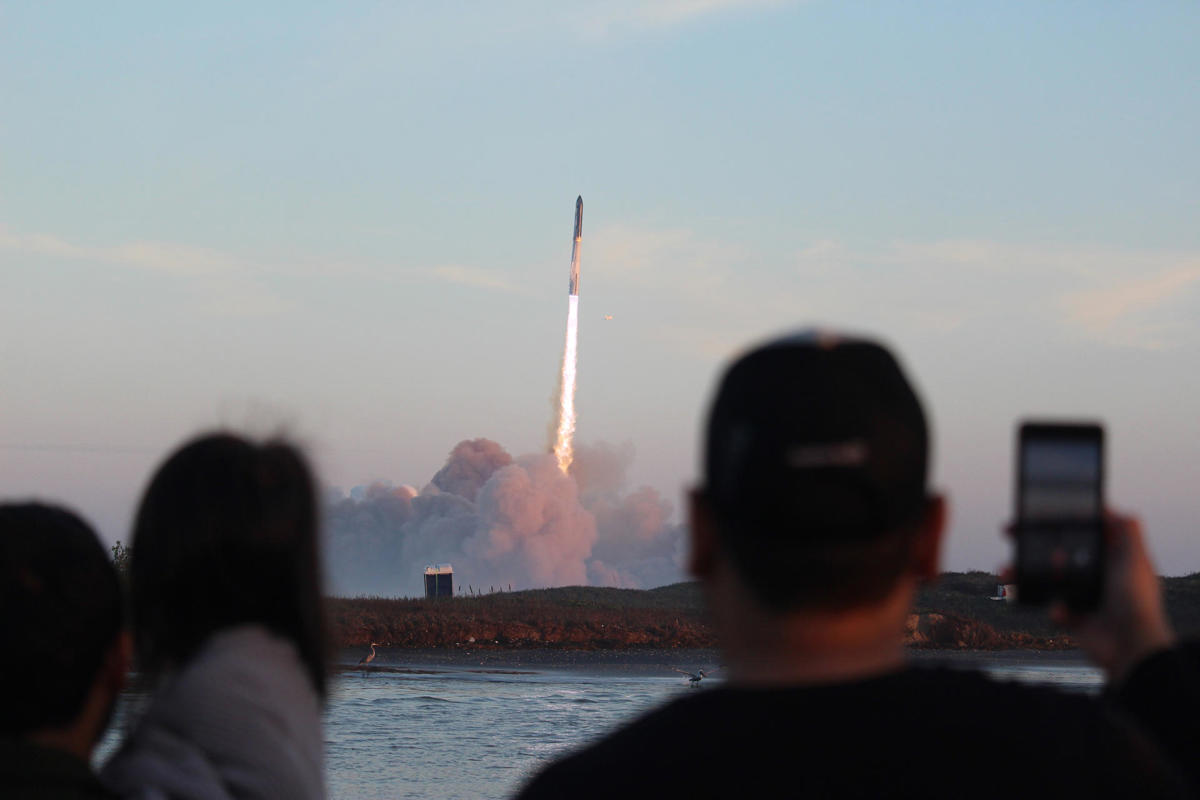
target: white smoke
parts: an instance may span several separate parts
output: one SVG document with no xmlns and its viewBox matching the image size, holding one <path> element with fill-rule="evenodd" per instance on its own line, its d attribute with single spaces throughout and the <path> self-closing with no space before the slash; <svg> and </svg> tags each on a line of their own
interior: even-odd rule
<svg viewBox="0 0 1200 800">
<path fill-rule="evenodd" d="M 651 487 L 625 491 L 625 473 L 633 458 L 632 447 L 577 446 L 570 475 L 562 473 L 554 454 L 525 455 L 514 460 L 499 444 L 485 438 L 460 442 L 451 452 L 445 465 L 419 493 L 409 487 L 379 483 L 352 489 L 348 495 L 334 489 L 327 504 L 326 527 L 332 590 L 338 594 L 421 595 L 423 566 L 433 563 L 453 563 L 457 587 L 482 591 L 585 584 L 645 588 L 682 580 L 683 528 L 670 523 L 672 506 Z"/>
<path fill-rule="evenodd" d="M 574 456 L 574 436 L 576 425 L 575 399 L 578 352 L 578 295 L 569 295 L 568 300 L 568 316 L 562 363 L 559 382 L 560 394 L 553 440 L 551 450 L 554 454 L 560 470 L 565 474 L 569 472 Z"/>
<path fill-rule="evenodd" d="M 445 466 L 435 474 L 431 482 L 433 486 L 442 491 L 458 495 L 474 502 L 478 492 L 496 470 L 512 463 L 513 459 L 498 443 L 484 438 L 461 441 L 452 451 Z"/>
</svg>

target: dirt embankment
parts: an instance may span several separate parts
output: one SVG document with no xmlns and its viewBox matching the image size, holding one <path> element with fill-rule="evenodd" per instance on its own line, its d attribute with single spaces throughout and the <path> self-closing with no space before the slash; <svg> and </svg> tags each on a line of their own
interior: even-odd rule
<svg viewBox="0 0 1200 800">
<path fill-rule="evenodd" d="M 905 642 L 907 646 L 920 648 L 945 649 L 995 650 L 1012 649 L 1063 650 L 1076 648 L 1076 643 L 1067 635 L 1049 636 L 1040 636 L 1024 631 L 998 631 L 987 623 L 955 615 L 928 612 L 909 615 L 905 628 Z"/>
<path fill-rule="evenodd" d="M 330 599 L 329 610 L 336 647 L 367 646 L 372 642 L 408 649 L 468 648 L 475 650 L 559 649 L 584 651 L 658 649 L 704 649 L 718 646 L 694 586 L 681 585 L 648 592 L 574 587 L 533 592 L 506 593 L 432 601 L 371 598 Z M 1076 645 L 1067 637 L 1054 630 L 999 629 L 988 622 L 961 614 L 922 609 L 908 617 L 904 633 L 906 644 L 915 648 L 975 650 L 1027 649 L 1050 650 L 1070 649 Z"/>
<path fill-rule="evenodd" d="M 556 648 L 586 650 L 650 648 L 692 649 L 713 647 L 712 631 L 699 612 L 693 609 L 621 608 L 542 602 L 516 594 L 432 601 L 370 599 L 331 599 L 329 609 L 335 646 L 342 647 L 368 645 L 371 641 L 411 649 L 458 647 L 493 649 Z"/>
<path fill-rule="evenodd" d="M 682 583 L 646 591 L 590 587 L 576 587 L 487 594 L 432 601 L 370 598 L 330 599 L 329 609 L 335 643 L 339 647 L 365 646 L 374 641 L 411 649 L 467 648 L 481 650 L 624 651 L 702 649 L 716 647 L 715 636 L 708 622 L 699 587 L 694 583 Z M 906 643 L 915 648 L 950 650 L 1070 650 L 1077 644 L 1051 623 L 1045 610 L 989 599 L 997 593 L 997 576 L 983 572 L 943 573 L 938 581 L 920 589 L 904 632 Z M 1200 572 L 1189 576 L 1162 578 L 1167 609 L 1180 636 L 1200 636 Z"/>
</svg>

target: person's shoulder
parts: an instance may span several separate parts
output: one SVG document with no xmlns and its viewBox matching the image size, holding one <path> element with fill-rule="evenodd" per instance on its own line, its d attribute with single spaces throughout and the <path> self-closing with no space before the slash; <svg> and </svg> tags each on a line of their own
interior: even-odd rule
<svg viewBox="0 0 1200 800">
<path fill-rule="evenodd" d="M 1097 797 L 1117 797 L 1143 783 L 1160 786 L 1162 768 L 1132 729 L 1108 707 L 1086 696 L 998 681 L 976 671 L 922 667 L 856 681 L 764 688 L 719 688 L 700 692 L 662 707 L 593 744 L 550 765 L 527 786 L 521 798 L 606 797 L 622 793 L 715 797 L 784 785 L 818 796 L 954 797 L 967 785 L 978 797 L 1008 797 L 1025 790 L 1073 795 L 1073 787 L 1089 787 Z M 980 775 L 990 776 L 986 785 L 977 785 Z"/>
<path fill-rule="evenodd" d="M 1019 723 L 1027 729 L 1041 719 L 1055 719 L 1060 726 L 1091 726 L 1099 718 L 1107 715 L 1106 709 L 1092 697 L 1083 692 L 1068 692 L 1048 686 L 1031 685 L 1011 680 L 1001 680 L 977 670 L 942 667 L 925 667 L 906 670 L 903 676 L 903 689 L 918 698 L 932 718 L 936 717 L 976 721 L 1000 730 Z M 1041 733 L 1036 731 L 1032 735 L 1036 737 Z"/>
<path fill-rule="evenodd" d="M 197 797 L 215 800 L 227 800 L 230 796 L 219 770 L 201 748 L 187 738 L 161 725 L 144 722 L 129 734 L 122 746 L 102 768 L 100 775 L 105 785 L 123 797 Z"/>
<path fill-rule="evenodd" d="M 258 626 L 241 626 L 215 634 L 191 660 L 159 686 L 121 749 L 103 771 L 105 780 L 119 788 L 126 785 L 220 785 L 235 779 L 256 791 L 274 785 L 279 796 L 319 796 L 323 788 L 320 701 L 291 643 Z"/>
<path fill-rule="evenodd" d="M 75 756 L 59 750 L 8 738 L 0 738 L 0 796 L 9 800 L 47 800 L 52 797 L 58 800 L 114 800 L 117 796 L 102 785 L 87 763 Z"/>
<path fill-rule="evenodd" d="M 976 769 L 989 761 L 1021 765 L 1020 780 L 1044 793 L 1088 794 L 1095 797 L 1152 796 L 1177 796 L 1180 778 L 1134 720 L 1099 696 L 996 679 L 976 671 L 951 669 L 913 669 L 908 677 L 912 684 L 930 687 L 920 695 L 930 700 L 924 725 L 948 744 L 948 752 L 962 764 L 974 764 Z"/>
<path fill-rule="evenodd" d="M 691 758 L 696 744 L 711 734 L 714 717 L 735 700 L 733 689 L 715 688 L 696 692 L 651 711 L 595 742 L 560 758 L 540 771 L 518 796 L 523 799 L 569 796 L 576 798 L 611 797 L 615 791 L 634 790 L 639 794 L 648 792 L 654 784 L 656 775 L 678 775 L 675 768 L 679 762 Z"/>
<path fill-rule="evenodd" d="M 197 714 L 215 703 L 226 706 L 231 703 L 243 703 L 249 708 L 278 705 L 307 708 L 315 713 L 318 705 L 317 695 L 306 675 L 295 646 L 289 641 L 258 625 L 245 625 L 217 632 L 202 647 L 197 654 L 164 685 L 162 695 Z"/>
<path fill-rule="evenodd" d="M 739 691 L 725 687 L 689 692 L 689 695 L 669 702 L 637 718 L 627 725 L 576 754 L 580 758 L 591 756 L 606 760 L 616 757 L 633 760 L 638 759 L 658 760 L 667 752 L 693 749 L 696 737 L 737 705 Z M 656 745 L 651 749 L 646 746 Z"/>
</svg>

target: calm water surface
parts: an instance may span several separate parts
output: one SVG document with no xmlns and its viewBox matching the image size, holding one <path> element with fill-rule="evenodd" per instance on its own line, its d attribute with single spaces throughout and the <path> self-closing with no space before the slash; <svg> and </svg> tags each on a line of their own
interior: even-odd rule
<svg viewBox="0 0 1200 800">
<path fill-rule="evenodd" d="M 649 664 L 633 668 L 541 668 L 490 669 L 465 667 L 399 665 L 368 673 L 344 672 L 333 677 L 325 724 L 328 790 L 332 798 L 500 798 L 512 795 L 539 766 L 557 755 L 596 738 L 639 713 L 690 691 L 683 676 Z M 958 657 L 950 654 L 947 663 L 981 669 L 1000 679 L 1060 687 L 1069 691 L 1096 692 L 1103 686 L 1100 672 L 1081 663 L 1055 657 L 1045 663 L 1019 658 Z M 119 705 L 113 726 L 96 755 L 99 762 L 112 752 L 145 695 L 130 691 Z"/>
</svg>

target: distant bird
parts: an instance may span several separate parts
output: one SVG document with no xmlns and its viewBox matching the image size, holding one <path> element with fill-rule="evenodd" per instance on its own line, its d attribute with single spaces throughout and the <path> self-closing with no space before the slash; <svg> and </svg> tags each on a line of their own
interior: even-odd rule
<svg viewBox="0 0 1200 800">
<path fill-rule="evenodd" d="M 701 668 L 695 673 L 673 667 L 672 669 L 675 671 L 688 676 L 689 684 L 691 688 L 697 688 L 702 680 L 707 676 L 705 669 Z"/>
<path fill-rule="evenodd" d="M 376 656 L 375 648 L 382 645 L 378 643 L 371 643 L 371 652 L 363 657 L 358 663 L 358 667 L 364 667 L 372 662 Z"/>
<path fill-rule="evenodd" d="M 604 315 L 604 319 L 608 321 L 611 321 L 613 318 L 613 316 L 611 315 Z"/>
</svg>

